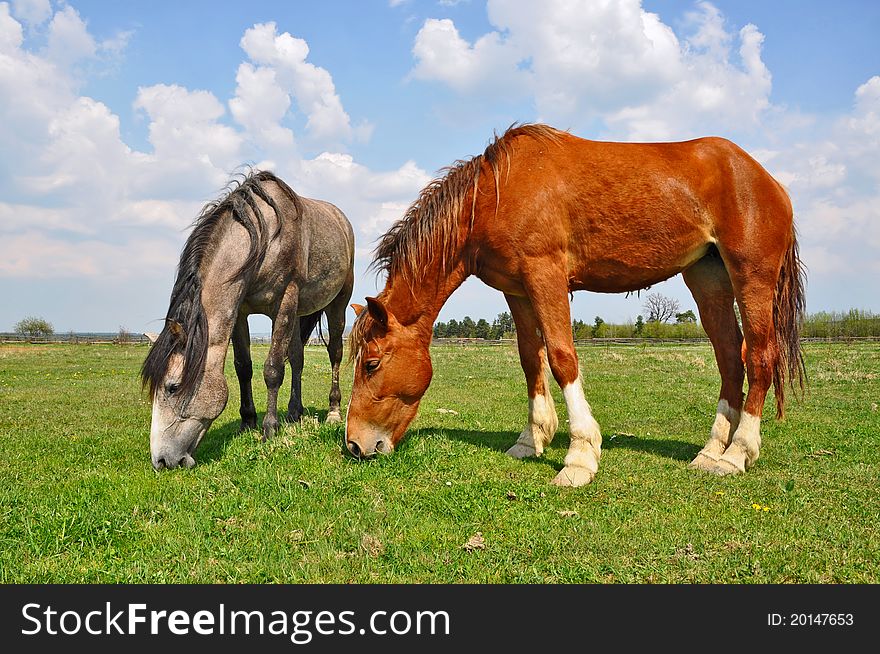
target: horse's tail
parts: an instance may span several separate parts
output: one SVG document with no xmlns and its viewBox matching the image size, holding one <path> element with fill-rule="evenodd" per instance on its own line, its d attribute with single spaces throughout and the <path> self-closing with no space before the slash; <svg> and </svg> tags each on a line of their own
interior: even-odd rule
<svg viewBox="0 0 880 654">
<path fill-rule="evenodd" d="M 799 257 L 799 248 L 794 227 L 792 226 L 791 241 L 785 254 L 777 282 L 773 305 L 773 318 L 776 336 L 777 356 L 773 371 L 773 382 L 777 406 L 777 419 L 784 416 L 785 387 L 786 379 L 794 388 L 796 384 L 802 393 L 806 380 L 806 373 L 800 339 L 800 330 L 805 314 L 805 272 Z"/>
<path fill-rule="evenodd" d="M 312 314 L 300 317 L 300 338 L 303 345 L 307 344 L 310 337 L 316 326 L 319 325 L 320 320 L 323 310 L 319 310 Z"/>
</svg>

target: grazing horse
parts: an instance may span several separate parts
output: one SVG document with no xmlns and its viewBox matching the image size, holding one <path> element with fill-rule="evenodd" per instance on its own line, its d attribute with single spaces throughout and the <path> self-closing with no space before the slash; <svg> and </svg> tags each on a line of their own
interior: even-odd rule
<svg viewBox="0 0 880 654">
<path fill-rule="evenodd" d="M 544 370 L 547 363 L 566 400 L 571 440 L 563 467 L 552 483 L 574 487 L 589 483 L 597 472 L 601 449 L 600 429 L 584 396 L 578 360 L 572 338 L 568 293 L 579 290 L 613 293 L 639 290 L 681 272 L 697 303 L 703 325 L 713 345 L 722 383 L 710 439 L 690 466 L 720 474 L 743 472 L 759 458 L 761 410 L 770 384 L 774 384 L 778 416 L 783 414 L 785 382 L 805 379 L 798 332 L 804 309 L 803 281 L 790 201 L 783 187 L 737 145 L 717 137 L 677 143 L 614 143 L 585 140 L 544 125 L 514 126 L 491 143 L 482 155 L 457 162 L 424 189 L 402 218 L 379 240 L 373 264 L 388 274 L 384 290 L 364 306 L 352 305 L 358 315 L 350 339 L 350 355 L 355 363 L 353 387 L 346 419 L 346 446 L 356 457 L 391 452 L 405 433 L 432 378 L 430 347 L 433 324 L 447 298 L 471 274 L 504 294 L 515 322 L 519 354 L 529 393 L 529 422 L 507 454 L 517 458 L 540 455 L 553 438 L 559 423 Z M 743 335 L 749 391 L 743 404 Z M 739 305 L 743 327 L 740 331 L 733 304 Z"/>
<path fill-rule="evenodd" d="M 251 387 L 252 367 L 247 316 L 256 312 L 272 318 L 271 344 L 264 369 L 268 400 L 262 431 L 264 441 L 278 429 L 277 400 L 287 358 L 291 362 L 292 380 L 287 419 L 294 421 L 302 417 L 301 384 L 304 344 L 322 314 L 326 314 L 329 332 L 328 351 L 332 369 L 328 421 L 341 422 L 339 377 L 346 306 L 352 293 L 354 244 L 352 228 L 344 214 L 332 204 L 299 196 L 286 183 L 268 171 L 250 172 L 240 183 L 235 183 L 224 197 L 207 205 L 200 214 L 182 252 L 164 326 L 144 362 L 141 373 L 143 384 L 148 386 L 153 405 L 150 444 L 153 468 L 160 469 L 194 465 L 193 453 L 213 420 L 222 412 L 229 397 L 223 369 L 229 343 L 232 339 L 235 367 L 241 390 L 241 429 L 256 428 L 256 414 Z"/>
</svg>

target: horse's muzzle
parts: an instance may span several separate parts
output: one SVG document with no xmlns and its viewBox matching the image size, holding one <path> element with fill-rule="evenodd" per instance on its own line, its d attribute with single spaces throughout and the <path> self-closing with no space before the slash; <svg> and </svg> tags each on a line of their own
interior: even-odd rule
<svg viewBox="0 0 880 654">
<path fill-rule="evenodd" d="M 378 454 L 389 454 L 393 452 L 393 447 L 390 436 L 375 432 L 371 432 L 360 438 L 348 438 L 346 441 L 346 448 L 353 456 L 359 459 L 372 457 Z"/>
<path fill-rule="evenodd" d="M 188 469 L 193 467 L 197 464 L 195 460 L 188 452 L 182 456 L 173 456 L 161 455 L 156 457 L 152 457 L 152 467 L 157 471 L 164 469 L 173 469 L 179 467 L 183 467 Z"/>
</svg>

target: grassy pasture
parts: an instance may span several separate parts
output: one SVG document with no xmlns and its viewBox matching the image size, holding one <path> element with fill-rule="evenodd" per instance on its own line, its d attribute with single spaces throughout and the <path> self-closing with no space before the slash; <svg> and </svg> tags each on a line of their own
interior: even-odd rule
<svg viewBox="0 0 880 654">
<path fill-rule="evenodd" d="M 263 445 L 255 432 L 238 434 L 238 392 L 229 360 L 230 402 L 198 450 L 195 469 L 154 473 L 148 455 L 149 406 L 136 378 L 146 347 L 109 345 L 0 345 L 0 582 L 232 582 L 741 583 L 880 583 L 878 480 L 880 476 L 880 344 L 868 344 L 809 344 L 806 352 L 811 384 L 805 400 L 792 399 L 786 421 L 774 421 L 772 392 L 766 404 L 761 460 L 747 475 L 721 478 L 685 469 L 708 436 L 717 396 L 718 376 L 709 346 L 591 347 L 580 351 L 587 396 L 604 432 L 603 456 L 596 482 L 581 489 L 559 489 L 547 483 L 561 467 L 568 442 L 562 396 L 554 389 L 561 425 L 555 441 L 541 460 L 514 461 L 502 453 L 516 438 L 526 419 L 525 385 L 514 349 L 442 346 L 433 351 L 435 377 L 408 438 L 393 456 L 361 464 L 341 455 L 342 428 L 317 423 L 325 414 L 330 371 L 324 349 L 307 349 L 303 400 L 312 416 Z M 259 380 L 266 347 L 255 347 L 257 410 L 265 408 L 265 389 Z M 352 371 L 343 370 L 343 406 L 347 402 Z"/>
</svg>

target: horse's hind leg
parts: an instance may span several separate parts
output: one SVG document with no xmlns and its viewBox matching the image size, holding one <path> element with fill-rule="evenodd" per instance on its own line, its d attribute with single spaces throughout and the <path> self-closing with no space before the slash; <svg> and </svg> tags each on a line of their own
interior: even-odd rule
<svg viewBox="0 0 880 654">
<path fill-rule="evenodd" d="M 755 266 L 748 275 L 739 280 L 732 274 L 742 318 L 744 335 L 746 343 L 746 368 L 748 380 L 748 390 L 739 423 L 725 452 L 712 469 L 717 474 L 728 474 L 742 472 L 752 466 L 759 456 L 761 443 L 760 422 L 765 398 L 773 379 L 773 373 L 779 358 L 773 314 L 773 305 L 775 290 L 775 280 L 779 270 L 771 270 L 773 257 L 767 256 L 760 266 Z"/>
<path fill-rule="evenodd" d="M 304 365 L 304 346 L 320 316 L 320 311 L 317 316 L 311 315 L 296 318 L 299 327 L 298 337 L 290 339 L 287 356 L 291 367 L 291 390 L 286 419 L 290 422 L 297 422 L 301 419 L 304 412 L 302 401 L 302 373 Z"/>
<path fill-rule="evenodd" d="M 353 271 L 343 288 L 333 301 L 324 309 L 327 317 L 329 334 L 328 353 L 331 365 L 331 387 L 329 397 L 329 408 L 327 416 L 327 423 L 338 423 L 342 421 L 340 406 L 341 402 L 341 394 L 339 381 L 340 369 L 343 353 L 343 335 L 345 324 L 345 313 L 351 296 L 353 285 Z"/>
<path fill-rule="evenodd" d="M 734 293 L 725 265 L 716 251 L 704 257 L 684 272 L 683 277 L 697 304 L 702 324 L 713 346 L 721 380 L 721 386 L 715 419 L 709 440 L 690 464 L 691 468 L 714 471 L 716 464 L 728 447 L 739 422 L 743 396 L 744 369 L 741 357 L 742 336 L 734 313 Z"/>
<path fill-rule="evenodd" d="M 549 388 L 545 371 L 546 352 L 533 309 L 528 299 L 505 295 L 517 328 L 516 332 L 519 356 L 528 387 L 529 407 L 528 423 L 513 446 L 507 451 L 508 455 L 518 459 L 533 456 L 540 456 L 545 448 L 552 440 L 558 426 L 558 418 Z"/>
<path fill-rule="evenodd" d="M 234 357 L 234 365 L 240 388 L 240 408 L 241 422 L 240 431 L 245 431 L 251 429 L 256 429 L 256 412 L 252 390 L 252 381 L 253 369 L 250 351 L 250 342 L 249 327 L 246 315 L 239 315 L 234 327 L 232 335 L 232 341 Z"/>
</svg>

